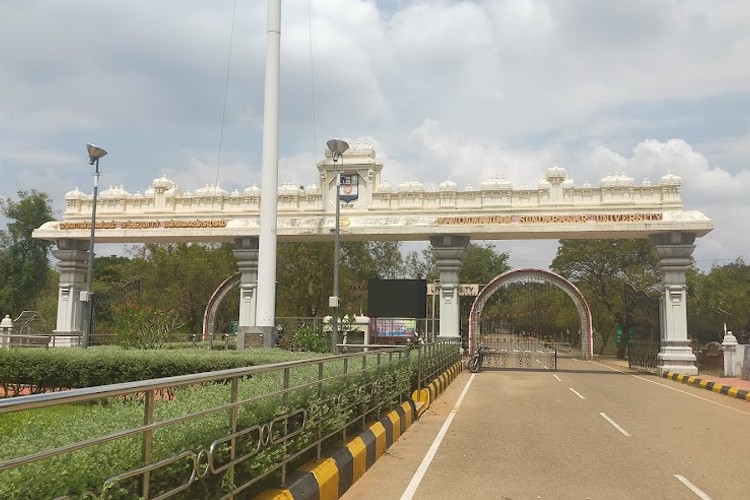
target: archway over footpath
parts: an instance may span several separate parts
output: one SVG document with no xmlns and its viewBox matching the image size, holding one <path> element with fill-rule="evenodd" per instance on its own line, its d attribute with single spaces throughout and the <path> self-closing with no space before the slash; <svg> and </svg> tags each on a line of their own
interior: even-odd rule
<svg viewBox="0 0 750 500">
<path fill-rule="evenodd" d="M 476 298 L 471 309 L 469 319 L 469 349 L 472 353 L 476 347 L 476 343 L 480 333 L 480 320 L 482 311 L 488 300 L 495 292 L 504 287 L 514 283 L 524 282 L 532 279 L 552 284 L 564 292 L 574 303 L 580 319 L 581 337 L 581 354 L 583 359 L 593 359 L 593 332 L 591 312 L 583 296 L 576 286 L 565 278 L 551 271 L 529 268 L 522 268 L 509 271 L 497 276 L 485 286 Z"/>
</svg>

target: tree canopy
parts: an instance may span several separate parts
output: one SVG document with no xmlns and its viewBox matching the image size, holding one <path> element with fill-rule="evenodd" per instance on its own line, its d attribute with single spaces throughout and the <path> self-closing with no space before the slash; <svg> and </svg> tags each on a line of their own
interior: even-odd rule
<svg viewBox="0 0 750 500">
<path fill-rule="evenodd" d="M 724 266 L 713 265 L 709 274 L 694 272 L 688 276 L 690 306 L 688 310 L 690 325 L 693 329 L 692 335 L 698 337 L 704 342 L 711 340 L 721 340 L 724 333 L 724 325 L 743 343 L 750 341 L 750 266 L 746 265 L 741 258 Z"/>
<path fill-rule="evenodd" d="M 18 192 L 18 200 L 6 199 L 0 201 L 0 210 L 8 220 L 7 229 L 0 231 L 0 313 L 14 315 L 30 308 L 36 297 L 47 283 L 49 267 L 48 259 L 52 242 L 32 238 L 32 232 L 44 223 L 53 219 L 52 202 L 47 194 L 33 190 Z"/>
<path fill-rule="evenodd" d="M 598 332 L 601 340 L 598 348 L 602 353 L 618 323 L 625 333 L 637 326 L 643 326 L 639 320 L 653 319 L 653 313 L 640 314 L 644 304 L 655 304 L 653 296 L 658 293 L 657 288 L 660 279 L 656 267 L 657 259 L 652 252 L 652 246 L 648 240 L 561 240 L 556 255 L 550 268 L 575 283 L 584 296 L 591 310 L 594 329 Z M 618 356 L 624 357 L 627 336 L 623 335 L 618 346 Z M 647 328 L 651 333 L 653 328 Z"/>
</svg>

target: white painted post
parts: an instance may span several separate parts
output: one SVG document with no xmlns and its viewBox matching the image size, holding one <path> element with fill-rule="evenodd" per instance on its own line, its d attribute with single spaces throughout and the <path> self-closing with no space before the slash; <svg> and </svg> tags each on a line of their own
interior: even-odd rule
<svg viewBox="0 0 750 500">
<path fill-rule="evenodd" d="M 731 331 L 727 331 L 723 339 L 722 345 L 724 350 L 724 373 L 726 377 L 737 377 L 735 357 L 736 359 L 736 352 L 738 343 L 736 338 Z"/>
<path fill-rule="evenodd" d="M 0 323 L 0 330 L 2 333 L 2 340 L 1 347 L 4 348 L 10 345 L 10 336 L 13 330 L 13 324 L 12 320 L 9 315 L 6 315 L 4 319 Z"/>
</svg>

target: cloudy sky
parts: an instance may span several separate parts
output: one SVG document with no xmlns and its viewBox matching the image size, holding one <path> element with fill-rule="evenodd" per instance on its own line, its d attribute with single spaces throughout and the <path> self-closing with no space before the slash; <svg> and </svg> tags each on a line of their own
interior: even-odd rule
<svg viewBox="0 0 750 500">
<path fill-rule="evenodd" d="M 553 165 L 563 166 L 578 186 L 617 171 L 656 182 L 669 171 L 682 177 L 684 208 L 699 210 L 714 219 L 716 230 L 699 240 L 695 256 L 702 269 L 750 255 L 750 3 L 746 0 L 465 0 L 282 0 L 282 70 L 279 180 L 307 185 L 316 182 L 316 163 L 322 156 L 327 138 L 369 141 L 384 162 L 383 176 L 392 186 L 415 177 L 429 186 L 450 178 L 461 186 L 500 176 L 531 187 Z M 67 192 L 77 186 L 91 193 L 91 173 L 84 145 L 97 143 L 111 152 L 101 163 L 101 188 L 122 184 L 128 192 L 144 191 L 153 179 L 165 173 L 187 191 L 218 181 L 228 191 L 260 183 L 266 13 L 264 0 L 128 0 L 27 0 L 0 4 L 0 195 L 13 198 L 18 190 L 38 189 L 51 195 L 59 215 Z M 547 267 L 554 254 L 557 242 L 499 243 L 515 266 Z"/>
</svg>

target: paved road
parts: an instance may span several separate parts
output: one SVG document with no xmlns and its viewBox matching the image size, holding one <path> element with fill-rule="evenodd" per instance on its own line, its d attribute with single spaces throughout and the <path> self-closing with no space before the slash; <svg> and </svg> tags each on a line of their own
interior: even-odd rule
<svg viewBox="0 0 750 500">
<path fill-rule="evenodd" d="M 750 403 L 648 375 L 641 375 L 590 362 L 561 358 L 558 372 L 484 371 L 475 375 L 463 371 L 432 406 L 345 495 L 343 500 L 436 499 L 511 499 L 515 500 L 618 499 L 750 499 Z"/>
</svg>

